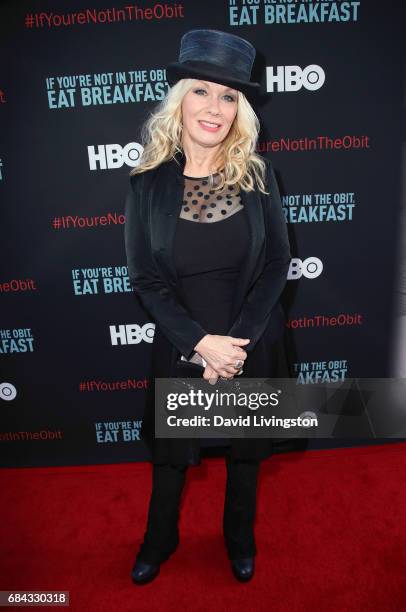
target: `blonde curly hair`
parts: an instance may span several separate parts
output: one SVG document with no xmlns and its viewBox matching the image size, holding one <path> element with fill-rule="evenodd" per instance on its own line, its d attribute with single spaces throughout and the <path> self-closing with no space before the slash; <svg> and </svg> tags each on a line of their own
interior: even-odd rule
<svg viewBox="0 0 406 612">
<path fill-rule="evenodd" d="M 217 160 L 221 180 L 215 186 L 212 174 L 210 176 L 211 188 L 221 190 L 226 185 L 236 185 L 244 191 L 251 191 L 255 190 L 254 177 L 261 193 L 268 194 L 265 188 L 266 160 L 255 152 L 260 128 L 260 122 L 251 105 L 243 93 L 237 90 L 238 98 L 237 113 L 233 123 L 223 143 Z M 197 79 L 187 78 L 178 81 L 168 92 L 164 98 L 155 108 L 141 127 L 141 143 L 143 147 L 143 151 L 139 165 L 131 170 L 130 175 L 141 173 L 155 168 L 161 164 L 170 160 L 178 153 L 182 153 L 182 113 L 181 106 L 184 95 L 197 83 Z"/>
</svg>

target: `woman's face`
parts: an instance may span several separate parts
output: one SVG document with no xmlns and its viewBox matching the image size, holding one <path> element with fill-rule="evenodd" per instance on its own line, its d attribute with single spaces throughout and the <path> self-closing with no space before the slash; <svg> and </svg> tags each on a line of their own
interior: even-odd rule
<svg viewBox="0 0 406 612">
<path fill-rule="evenodd" d="M 238 100 L 238 91 L 227 86 L 208 81 L 196 80 L 193 86 L 185 95 L 182 102 L 183 135 L 204 146 L 214 146 L 222 142 L 226 137 L 237 114 Z"/>
</svg>

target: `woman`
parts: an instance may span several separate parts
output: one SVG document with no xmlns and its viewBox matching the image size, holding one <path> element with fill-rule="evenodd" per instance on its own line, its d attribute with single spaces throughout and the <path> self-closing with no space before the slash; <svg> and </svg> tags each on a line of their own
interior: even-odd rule
<svg viewBox="0 0 406 612">
<path fill-rule="evenodd" d="M 141 433 L 152 455 L 153 483 L 145 535 L 132 572 L 132 579 L 137 585 L 149 582 L 159 574 L 160 566 L 177 548 L 179 507 L 187 466 L 200 464 L 200 445 L 197 439 L 154 439 L 154 378 L 177 376 L 177 363 L 181 358 L 204 364 L 203 377 L 215 385 L 218 378 L 231 379 L 237 375 L 249 377 L 289 376 L 284 343 L 285 317 L 279 299 L 285 285 L 291 254 L 278 188 L 271 163 L 254 152 L 260 125 L 251 105 L 259 92 L 259 84 L 249 81 L 256 50 L 249 42 L 237 36 L 216 30 L 191 30 L 182 37 L 179 60 L 166 68 L 171 90 L 143 127 L 144 152 L 139 165 L 132 170 L 126 204 L 125 242 L 130 282 L 141 303 L 155 321 L 149 388 Z M 253 529 L 255 515 L 257 478 L 260 462 L 272 453 L 270 439 L 231 439 L 226 455 L 227 477 L 224 510 L 223 532 L 233 574 L 240 582 L 253 578 L 256 550 Z"/>
</svg>

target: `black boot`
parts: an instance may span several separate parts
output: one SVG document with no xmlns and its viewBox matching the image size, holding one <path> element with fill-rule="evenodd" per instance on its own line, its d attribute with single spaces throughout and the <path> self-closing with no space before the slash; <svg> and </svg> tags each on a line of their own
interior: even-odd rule
<svg viewBox="0 0 406 612">
<path fill-rule="evenodd" d="M 149 507 L 147 526 L 144 536 L 144 540 L 139 549 L 131 575 L 134 584 L 144 584 L 153 580 L 159 573 L 161 563 L 165 562 L 175 551 L 179 542 L 178 524 L 180 500 L 185 481 L 187 465 L 153 464 L 153 483 Z"/>
<path fill-rule="evenodd" d="M 150 582 L 155 578 L 156 578 L 160 571 L 160 564 L 152 564 L 144 562 L 140 560 L 135 562 L 131 575 L 134 583 L 140 585 Z"/>
<path fill-rule="evenodd" d="M 259 470 L 259 462 L 234 461 L 227 455 L 227 479 L 224 508 L 223 525 L 223 531 L 228 554 L 234 575 L 238 580 L 245 581 L 250 579 L 254 572 L 254 558 L 257 553 L 254 534 L 254 527 L 256 508 L 257 477 Z"/>
<path fill-rule="evenodd" d="M 241 559 L 231 560 L 231 565 L 233 573 L 236 579 L 241 582 L 245 582 L 250 580 L 254 574 L 255 566 L 254 557 L 249 557 Z"/>
</svg>

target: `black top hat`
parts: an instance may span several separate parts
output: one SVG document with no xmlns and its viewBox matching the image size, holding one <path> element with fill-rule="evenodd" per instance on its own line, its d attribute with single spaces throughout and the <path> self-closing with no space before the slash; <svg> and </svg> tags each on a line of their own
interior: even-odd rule
<svg viewBox="0 0 406 612">
<path fill-rule="evenodd" d="M 245 94 L 247 98 L 253 101 L 257 98 L 260 91 L 260 84 L 250 81 L 252 66 L 256 55 L 256 51 L 252 44 L 240 37 L 223 31 L 208 29 L 195 29 L 187 32 L 182 36 L 178 62 L 170 63 L 166 68 L 167 82 L 172 86 L 179 80 L 185 78 L 192 78 L 208 80 L 235 88 Z"/>
</svg>

